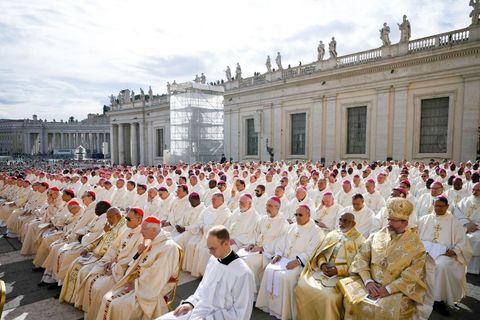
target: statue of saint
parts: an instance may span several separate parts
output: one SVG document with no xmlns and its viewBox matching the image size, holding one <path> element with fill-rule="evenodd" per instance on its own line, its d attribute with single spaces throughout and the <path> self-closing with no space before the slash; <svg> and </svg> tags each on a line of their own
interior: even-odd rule
<svg viewBox="0 0 480 320">
<path fill-rule="evenodd" d="M 194 80 L 195 83 L 200 83 L 200 79 L 197 73 Z"/>
<path fill-rule="evenodd" d="M 226 79 L 226 81 L 231 81 L 232 77 L 231 72 L 231 70 L 229 66 L 228 65 L 225 71 Z"/>
<path fill-rule="evenodd" d="M 200 82 L 203 84 L 207 83 L 206 82 L 206 77 L 202 71 L 200 78 Z"/>
<path fill-rule="evenodd" d="M 133 90 L 131 92 L 131 97 L 130 95 L 131 101 L 132 102 L 136 101 L 135 100 L 135 94 Z"/>
<path fill-rule="evenodd" d="M 280 52 L 277 52 L 277 56 L 275 60 L 276 64 L 277 64 L 278 70 L 282 70 L 283 69 L 281 60 L 281 56 Z"/>
<path fill-rule="evenodd" d="M 146 101 L 145 100 L 145 94 L 143 89 L 141 87 L 140 89 L 140 97 L 142 102 Z"/>
<path fill-rule="evenodd" d="M 236 75 L 235 79 L 237 80 L 242 79 L 242 71 L 240 66 L 238 62 L 237 63 L 236 71 Z"/>
<path fill-rule="evenodd" d="M 472 18 L 472 22 L 471 24 L 472 26 L 480 24 L 480 0 L 470 0 L 469 6 L 470 6 L 473 8 L 469 16 Z"/>
<path fill-rule="evenodd" d="M 153 99 L 153 92 L 151 86 L 149 86 L 149 92 L 148 90 L 149 99 L 150 103 Z"/>
<path fill-rule="evenodd" d="M 380 32 L 380 39 L 382 40 L 383 44 L 383 46 L 389 46 L 391 43 L 389 38 L 390 28 L 387 24 L 386 21 L 383 25 L 383 28 L 379 30 Z"/>
<path fill-rule="evenodd" d="M 111 94 L 110 98 L 110 102 L 111 106 L 114 106 L 116 101 L 115 102 L 115 98 L 113 94 Z"/>
<path fill-rule="evenodd" d="M 317 59 L 318 61 L 322 61 L 324 57 L 325 51 L 325 44 L 324 46 L 323 41 L 320 41 L 318 46 L 317 49 L 318 55 Z"/>
<path fill-rule="evenodd" d="M 411 26 L 409 20 L 408 20 L 406 15 L 403 15 L 403 20 L 401 24 L 397 23 L 398 26 L 401 33 L 400 39 L 400 43 L 407 42 L 408 42 L 411 36 Z"/>
<path fill-rule="evenodd" d="M 171 85 L 168 81 L 167 83 L 167 93 L 170 94 L 171 92 Z"/>
<path fill-rule="evenodd" d="M 265 64 L 267 69 L 267 72 L 270 73 L 271 71 L 271 62 L 270 57 L 271 56 L 267 55 L 267 59 Z"/>
<path fill-rule="evenodd" d="M 333 59 L 337 58 L 336 43 L 336 41 L 334 37 L 332 37 L 332 39 L 330 43 L 329 44 L 329 49 L 330 59 Z"/>
</svg>

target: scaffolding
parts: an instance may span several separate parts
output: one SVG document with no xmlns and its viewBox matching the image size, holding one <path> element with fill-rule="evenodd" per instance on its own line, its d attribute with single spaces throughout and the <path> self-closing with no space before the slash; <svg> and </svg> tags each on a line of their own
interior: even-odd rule
<svg viewBox="0 0 480 320">
<path fill-rule="evenodd" d="M 181 161 L 189 163 L 200 162 L 219 161 L 224 150 L 224 129 L 223 86 L 214 86 L 205 84 L 190 82 L 177 84 L 172 89 L 170 100 L 170 162 L 177 163 Z"/>
</svg>

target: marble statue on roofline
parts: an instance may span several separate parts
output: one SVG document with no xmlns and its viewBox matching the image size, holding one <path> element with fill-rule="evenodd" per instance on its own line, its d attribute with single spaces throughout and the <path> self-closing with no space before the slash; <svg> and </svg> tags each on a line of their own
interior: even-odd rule
<svg viewBox="0 0 480 320">
<path fill-rule="evenodd" d="M 278 70 L 282 70 L 283 69 L 282 65 L 281 56 L 280 52 L 277 52 L 277 56 L 275 60 L 276 64 L 277 64 Z"/>
<path fill-rule="evenodd" d="M 267 54 L 267 59 L 265 64 L 267 69 L 267 72 L 270 73 L 272 71 L 271 64 L 270 56 L 268 55 Z"/>
<path fill-rule="evenodd" d="M 135 93 L 133 89 L 131 92 L 131 96 L 130 97 L 132 102 L 135 102 Z"/>
<path fill-rule="evenodd" d="M 401 33 L 400 39 L 400 43 L 408 42 L 411 36 L 411 26 L 409 20 L 408 20 L 406 15 L 403 15 L 403 20 L 401 24 L 397 23 L 398 26 Z"/>
<path fill-rule="evenodd" d="M 471 25 L 480 25 L 480 0 L 470 0 L 469 6 L 470 6 L 473 8 L 469 15 L 472 19 L 472 21 Z"/>
<path fill-rule="evenodd" d="M 232 79 L 231 70 L 229 66 L 227 66 L 225 72 L 226 77 L 226 81 L 230 81 Z"/>
<path fill-rule="evenodd" d="M 117 105 L 116 104 L 116 100 L 113 94 L 111 94 L 110 99 L 110 104 L 113 106 Z"/>
<path fill-rule="evenodd" d="M 168 81 L 167 83 L 167 93 L 170 94 L 171 92 L 171 85 Z"/>
<path fill-rule="evenodd" d="M 318 46 L 317 49 L 318 56 L 317 59 L 318 61 L 322 61 L 324 57 L 325 51 L 325 44 L 324 46 L 323 41 L 320 41 Z"/>
<path fill-rule="evenodd" d="M 143 89 L 141 87 L 140 89 L 140 97 L 142 102 L 146 101 L 145 100 L 145 94 Z"/>
<path fill-rule="evenodd" d="M 337 58 L 336 43 L 335 37 L 332 37 L 332 39 L 329 44 L 329 49 L 330 59 L 334 59 Z"/>
<path fill-rule="evenodd" d="M 207 83 L 206 82 L 206 77 L 202 71 L 200 78 L 200 82 L 203 84 Z"/>
<path fill-rule="evenodd" d="M 379 30 L 380 32 L 380 38 L 382 41 L 382 46 L 390 46 L 391 43 L 389 37 L 390 32 L 390 28 L 387 24 L 386 21 L 383 25 L 383 28 Z"/>
<path fill-rule="evenodd" d="M 153 99 L 153 92 L 151 86 L 149 86 L 148 94 L 149 96 L 149 101 L 152 101 Z"/>
<path fill-rule="evenodd" d="M 195 83 L 200 83 L 200 78 L 197 73 L 194 80 Z"/>
<path fill-rule="evenodd" d="M 237 80 L 242 79 L 242 71 L 240 66 L 238 62 L 237 63 L 236 71 L 236 75 L 235 79 Z"/>
</svg>

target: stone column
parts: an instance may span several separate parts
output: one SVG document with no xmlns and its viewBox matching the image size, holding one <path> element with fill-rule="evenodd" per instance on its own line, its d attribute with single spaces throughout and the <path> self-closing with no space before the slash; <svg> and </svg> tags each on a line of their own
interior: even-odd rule
<svg viewBox="0 0 480 320">
<path fill-rule="evenodd" d="M 407 86 L 395 87 L 394 100 L 394 108 L 393 112 L 394 114 L 393 131 L 392 152 L 392 156 L 394 160 L 400 160 L 405 158 L 406 133 L 407 121 Z"/>
<path fill-rule="evenodd" d="M 308 133 L 309 137 L 309 144 L 311 145 L 310 154 L 312 160 L 319 161 L 322 156 L 321 152 L 322 148 L 321 143 L 323 138 L 322 135 L 323 128 L 322 127 L 323 121 L 322 117 L 323 113 L 323 104 L 321 99 L 313 100 L 312 104 L 311 117 L 310 121 L 311 127 L 311 133 L 312 134 Z"/>
<path fill-rule="evenodd" d="M 103 152 L 102 148 L 102 144 L 101 135 L 100 133 L 95 133 L 95 137 L 96 147 L 99 153 L 102 153 Z M 111 127 L 111 131 L 112 133 L 112 129 Z"/>
<path fill-rule="evenodd" d="M 124 134 L 124 124 L 120 123 L 118 126 L 118 162 L 119 164 L 123 164 L 125 161 Z"/>
<path fill-rule="evenodd" d="M 326 125 L 325 154 L 324 156 L 327 163 L 332 162 L 330 161 L 336 160 L 337 148 L 340 148 L 340 146 L 336 145 L 336 112 L 335 108 L 336 104 L 336 96 L 328 96 L 326 106 Z"/>
<path fill-rule="evenodd" d="M 458 156 L 455 157 L 454 161 L 466 161 L 470 160 L 473 161 L 477 156 L 477 141 L 479 133 L 477 130 L 480 128 L 480 112 L 478 104 L 480 100 L 480 91 L 478 90 L 480 85 L 480 76 L 471 74 L 473 75 L 464 76 L 463 111 L 462 117 L 461 134 L 459 135 L 460 139 L 454 137 L 453 144 L 456 145 L 461 145 L 461 150 Z M 480 33 L 480 26 L 478 28 Z"/>
<path fill-rule="evenodd" d="M 132 165 L 138 165 L 138 152 L 137 133 L 137 123 L 132 123 L 130 126 L 130 145 L 131 157 L 131 161 Z"/>
<path fill-rule="evenodd" d="M 64 148 L 65 147 L 64 144 L 64 133 L 60 133 L 60 148 Z"/>
<path fill-rule="evenodd" d="M 374 146 L 369 147 L 375 147 L 375 152 L 373 158 L 380 160 L 386 160 L 388 153 L 389 131 L 389 105 L 390 87 L 384 88 L 377 88 L 377 97 L 376 116 L 370 118 L 372 119 L 376 119 L 376 136 L 374 140 Z"/>
<path fill-rule="evenodd" d="M 139 141 L 140 159 L 140 164 L 145 165 L 145 125 L 144 127 L 143 123 L 139 123 Z"/>
</svg>

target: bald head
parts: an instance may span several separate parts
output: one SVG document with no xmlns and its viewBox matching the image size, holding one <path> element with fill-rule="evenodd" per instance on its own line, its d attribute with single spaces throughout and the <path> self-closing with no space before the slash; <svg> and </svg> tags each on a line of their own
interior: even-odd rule
<svg viewBox="0 0 480 320">
<path fill-rule="evenodd" d="M 350 212 L 344 212 L 339 218 L 339 227 L 342 232 L 345 233 L 349 231 L 354 227 L 356 223 L 354 214 Z"/>
<path fill-rule="evenodd" d="M 106 215 L 108 223 L 112 226 L 114 226 L 119 222 L 122 217 L 121 211 L 116 207 L 112 207 L 107 210 Z"/>
</svg>

